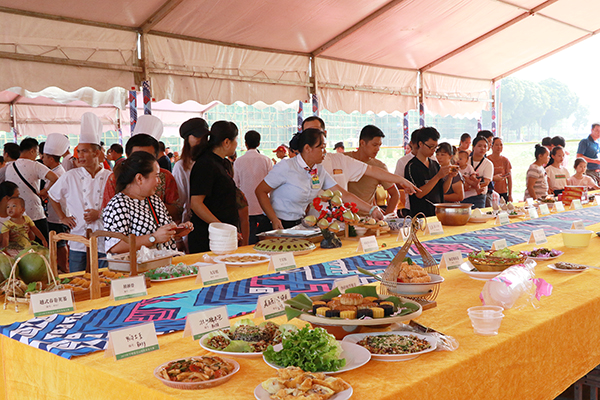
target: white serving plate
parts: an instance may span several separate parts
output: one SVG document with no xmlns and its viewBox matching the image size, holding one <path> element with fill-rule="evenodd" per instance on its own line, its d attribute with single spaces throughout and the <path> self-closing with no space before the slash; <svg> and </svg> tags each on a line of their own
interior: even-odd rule
<svg viewBox="0 0 600 400">
<path fill-rule="evenodd" d="M 340 357 L 346 359 L 346 365 L 342 368 L 336 371 L 319 371 L 328 374 L 336 374 L 356 369 L 366 364 L 371 358 L 371 353 L 364 347 L 348 342 L 338 341 L 343 349 Z M 268 362 L 263 355 L 263 358 L 266 364 L 273 368 L 277 369 L 284 368 L 282 367 Z M 284 347 L 281 343 L 273 347 L 275 351 L 279 351 Z"/>
<path fill-rule="evenodd" d="M 254 393 L 256 400 L 271 400 L 270 394 L 266 390 L 262 388 L 260 383 L 255 389 Z M 329 400 L 345 400 L 350 399 L 353 393 L 352 387 L 336 394 L 329 398 Z"/>
<path fill-rule="evenodd" d="M 238 352 L 227 352 L 220 350 L 216 350 L 211 348 L 207 346 L 208 335 L 204 335 L 200 341 L 200 346 L 204 349 L 210 352 L 221 355 L 226 356 L 240 358 L 258 358 L 262 356 L 262 352 L 254 352 L 250 353 Z"/>
<path fill-rule="evenodd" d="M 206 381 L 194 382 L 179 382 L 167 380 L 159 376 L 159 371 L 165 367 L 171 362 L 182 359 L 180 358 L 162 364 L 154 370 L 154 376 L 164 384 L 169 387 L 182 390 L 191 390 L 211 388 L 222 384 L 230 380 L 234 374 L 238 372 L 240 368 L 239 364 L 235 360 L 223 358 L 223 360 L 233 365 L 234 369 L 231 373 L 223 377 Z M 201 358 L 199 357 L 190 357 L 193 358 Z"/>
<path fill-rule="evenodd" d="M 250 266 L 264 263 L 270 261 L 270 256 L 264 254 L 252 253 L 235 253 L 237 254 L 224 255 L 218 256 L 213 258 L 214 261 L 218 263 L 224 263 L 228 266 L 235 266 L 239 267 Z M 242 262 L 240 261 L 236 262 L 228 261 L 223 260 L 227 258 L 234 256 L 257 256 L 261 257 L 261 260 L 255 261 Z"/>
<path fill-rule="evenodd" d="M 468 275 L 471 279 L 482 281 L 486 281 L 493 278 L 501 273 L 503 271 L 499 271 L 485 272 L 477 271 L 471 272 L 469 268 L 471 267 L 471 263 L 464 262 L 459 266 L 459 270 L 464 273 Z"/>
<path fill-rule="evenodd" d="M 547 267 L 554 270 L 559 272 L 570 273 L 578 273 L 583 272 L 589 269 L 590 268 L 580 269 L 564 269 L 558 268 L 553 264 L 548 264 Z"/>
<path fill-rule="evenodd" d="M 435 286 L 442 283 L 444 279 L 441 275 L 433 274 L 428 274 L 431 278 L 431 282 L 421 283 L 405 283 L 395 282 L 395 287 L 393 286 L 394 282 L 390 282 L 389 285 L 385 280 L 384 286 L 391 292 L 398 295 L 413 296 L 422 296 L 426 295 L 431 292 Z"/>
<path fill-rule="evenodd" d="M 418 333 L 406 332 L 391 331 L 387 332 L 377 332 L 353 334 L 345 336 L 342 342 L 357 343 L 368 336 L 377 336 L 391 334 L 402 336 L 415 336 L 428 342 L 431 346 L 431 348 L 415 353 L 399 354 L 370 354 L 373 360 L 390 362 L 401 361 L 406 361 L 414 359 L 424 354 L 434 351 L 437 346 L 437 341 L 430 336 L 423 335 Z"/>
<path fill-rule="evenodd" d="M 491 215 L 483 215 L 480 217 L 471 216 L 468 221 L 468 222 L 477 223 L 485 223 L 493 219 L 495 219 L 495 216 Z"/>
</svg>

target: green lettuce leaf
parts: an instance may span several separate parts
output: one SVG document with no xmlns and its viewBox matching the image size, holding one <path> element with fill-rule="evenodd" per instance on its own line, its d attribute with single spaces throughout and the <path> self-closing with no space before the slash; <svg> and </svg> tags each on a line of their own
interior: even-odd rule
<svg viewBox="0 0 600 400">
<path fill-rule="evenodd" d="M 250 343 L 240 340 L 232 340 L 230 343 L 223 351 L 228 352 L 248 353 L 253 352 L 253 350 L 249 344 Z"/>
<path fill-rule="evenodd" d="M 246 318 L 245 318 L 238 321 L 231 326 L 231 332 L 234 333 L 238 326 L 244 325 L 255 326 L 255 324 L 253 320 Z"/>
</svg>

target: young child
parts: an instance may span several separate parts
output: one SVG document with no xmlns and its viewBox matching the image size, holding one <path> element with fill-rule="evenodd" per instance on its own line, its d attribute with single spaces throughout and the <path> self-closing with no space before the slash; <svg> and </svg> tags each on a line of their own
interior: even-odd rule
<svg viewBox="0 0 600 400">
<path fill-rule="evenodd" d="M 9 220 L 5 221 L 0 231 L 2 239 L 2 248 L 10 247 L 9 248 L 21 249 L 31 246 L 31 241 L 36 237 L 42 241 L 43 245 L 47 247 L 48 243 L 29 216 L 23 215 L 25 211 L 25 204 L 23 199 L 19 197 L 11 198 L 7 203 L 7 213 L 9 217 Z M 13 241 L 9 241 L 9 231 L 13 231 L 18 233 L 17 238 Z"/>
<path fill-rule="evenodd" d="M 567 180 L 571 177 L 567 169 L 561 166 L 565 156 L 564 149 L 560 146 L 555 146 L 551 152 L 551 158 L 545 169 L 548 177 L 548 183 L 555 196 L 563 192 L 565 186 L 567 185 Z"/>
<path fill-rule="evenodd" d="M 591 176 L 583 175 L 587 167 L 587 162 L 582 158 L 577 158 L 575 161 L 574 166 L 576 173 L 572 177 L 567 180 L 567 184 L 573 186 L 586 186 L 590 189 L 600 189 Z"/>
<path fill-rule="evenodd" d="M 462 150 L 458 152 L 458 161 L 459 171 L 462 176 L 465 180 L 465 186 L 464 190 L 466 191 L 470 188 L 475 188 L 479 187 L 479 179 L 478 179 L 474 169 L 468 162 L 469 158 L 469 152 Z"/>
</svg>

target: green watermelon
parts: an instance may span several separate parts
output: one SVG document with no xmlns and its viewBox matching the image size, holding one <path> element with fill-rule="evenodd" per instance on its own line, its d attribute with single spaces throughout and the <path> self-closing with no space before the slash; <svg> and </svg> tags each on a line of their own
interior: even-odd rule
<svg viewBox="0 0 600 400">
<path fill-rule="evenodd" d="M 32 245 L 32 246 L 21 251 L 16 258 L 18 258 L 29 251 L 29 249 L 33 249 L 36 253 L 28 254 L 19 261 L 18 266 L 19 276 L 23 282 L 27 284 L 35 281 L 47 282 L 47 274 L 46 265 L 41 256 L 43 256 L 49 259 L 49 249 L 42 246 L 36 245 Z"/>
<path fill-rule="evenodd" d="M 2 282 L 7 279 L 9 278 L 12 266 L 13 260 L 7 255 L 3 252 L 0 252 L 0 282 Z"/>
</svg>

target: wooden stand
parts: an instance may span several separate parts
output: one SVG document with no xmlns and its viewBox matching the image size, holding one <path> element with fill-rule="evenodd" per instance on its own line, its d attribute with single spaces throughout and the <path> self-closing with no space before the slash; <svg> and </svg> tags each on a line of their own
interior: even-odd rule
<svg viewBox="0 0 600 400">
<path fill-rule="evenodd" d="M 130 267 L 131 265 L 130 275 L 134 276 L 138 275 L 137 267 L 136 244 L 136 236 L 133 234 L 126 236 L 120 233 L 101 231 L 91 232 L 89 229 L 87 233 L 88 238 L 82 236 L 64 233 L 57 234 L 54 230 L 49 233 L 49 249 L 50 267 L 55 276 L 58 276 L 57 257 L 57 242 L 61 240 L 73 241 L 86 245 L 87 259 L 88 261 L 86 271 L 90 273 L 90 295 L 89 299 L 97 299 L 101 297 L 100 281 L 98 267 L 98 247 L 97 245 L 98 237 L 113 237 L 124 241 L 130 245 Z"/>
<path fill-rule="evenodd" d="M 383 234 L 387 234 L 391 229 L 388 225 L 383 227 L 376 225 L 370 225 L 358 224 L 352 226 L 359 227 L 363 227 L 367 229 L 367 232 L 363 236 L 367 236 L 368 231 L 374 231 L 375 236 L 378 238 Z M 361 236 L 349 237 L 349 226 L 350 225 L 346 224 L 345 229 L 345 236 L 344 234 L 345 239 L 355 240 L 359 240 Z"/>
</svg>

